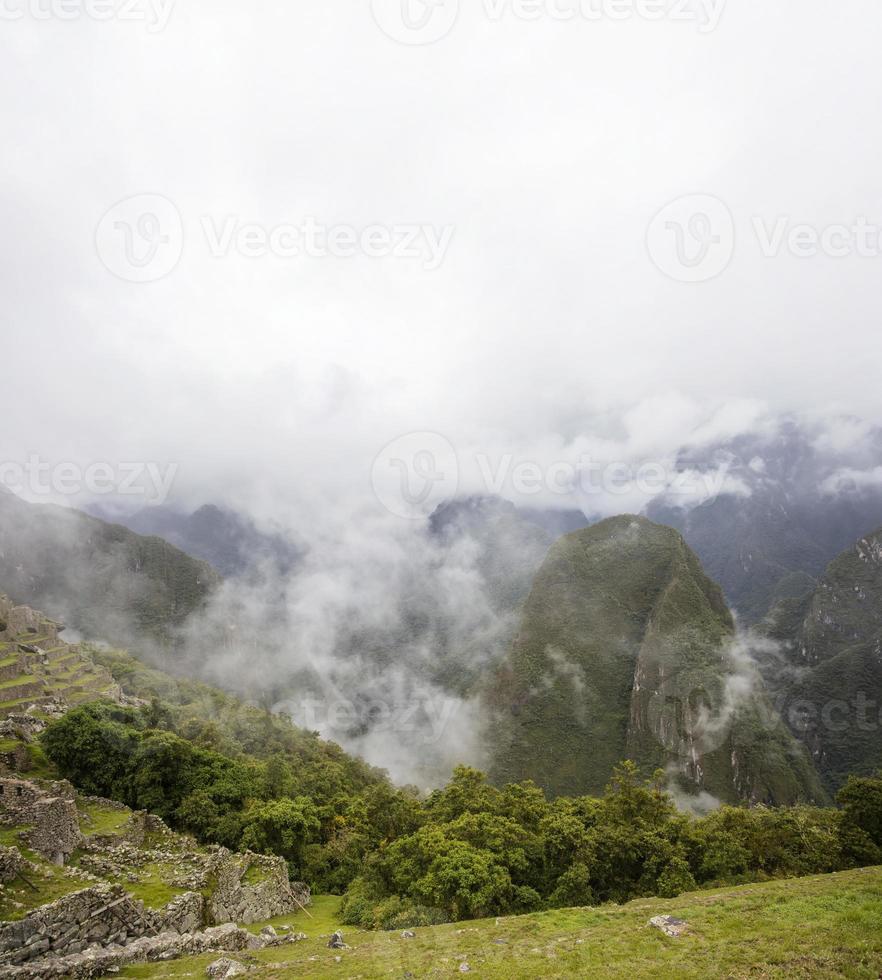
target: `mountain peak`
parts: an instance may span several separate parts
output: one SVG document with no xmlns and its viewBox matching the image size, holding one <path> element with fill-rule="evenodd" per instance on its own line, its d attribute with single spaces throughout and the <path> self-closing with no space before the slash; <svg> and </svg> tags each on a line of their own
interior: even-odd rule
<svg viewBox="0 0 882 980">
<path fill-rule="evenodd" d="M 748 728 L 758 705 L 770 717 L 777 717 L 761 689 L 761 680 L 734 656 L 735 626 L 719 587 L 706 576 L 698 560 L 677 531 L 635 515 L 620 515 L 557 539 L 538 573 L 523 611 L 520 630 L 491 695 L 501 748 L 495 760 L 494 776 L 499 782 L 531 778 L 558 795 L 600 792 L 614 766 L 627 757 L 647 767 L 668 768 L 686 788 L 731 800 L 781 801 L 822 795 L 803 753 L 778 725 L 762 750 L 751 755 Z M 743 705 L 733 703 L 734 693 L 744 693 Z"/>
</svg>

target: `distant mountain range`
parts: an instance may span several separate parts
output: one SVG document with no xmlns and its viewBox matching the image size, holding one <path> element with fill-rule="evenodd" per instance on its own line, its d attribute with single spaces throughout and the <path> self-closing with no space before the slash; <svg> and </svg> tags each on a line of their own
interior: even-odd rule
<svg viewBox="0 0 882 980">
<path fill-rule="evenodd" d="M 438 711 L 448 697 L 466 710 L 451 738 L 423 746 L 415 735 L 406 738 L 428 781 L 440 777 L 465 730 L 482 725 L 483 749 L 497 780 L 532 777 L 553 792 L 598 792 L 614 764 L 626 756 L 663 769 L 680 788 L 728 799 L 783 801 L 824 798 L 852 771 L 871 772 L 882 765 L 878 734 L 882 696 L 882 545 L 882 434 L 851 419 L 813 428 L 784 419 L 755 433 L 680 452 L 675 466 L 682 472 L 726 473 L 723 492 L 696 503 L 662 495 L 642 515 L 590 520 L 576 510 L 525 509 L 493 496 L 462 497 L 442 504 L 386 566 L 355 567 L 345 551 L 326 563 L 282 534 L 258 528 L 250 518 L 209 504 L 191 513 L 163 506 L 130 514 L 124 527 L 66 508 L 31 504 L 0 491 L 0 577 L 15 601 L 49 610 L 89 637 L 178 653 L 177 667 L 213 679 L 268 704 L 294 704 L 316 696 L 329 705 L 350 704 L 355 712 L 328 734 L 350 748 L 410 750 L 395 733 L 377 729 L 378 711 L 416 704 Z"/>
<path fill-rule="evenodd" d="M 159 537 L 143 537 L 117 524 L 109 524 L 77 510 L 48 504 L 29 504 L 4 489 L 0 494 L 0 582 L 15 603 L 49 610 L 86 637 L 124 645 L 135 642 L 141 647 L 157 645 L 162 649 L 171 649 L 179 629 L 193 612 L 200 609 L 221 578 L 209 564 L 191 557 Z"/>
<path fill-rule="evenodd" d="M 102 519 L 119 523 L 140 535 L 159 536 L 191 555 L 210 563 L 223 577 L 238 577 L 263 570 L 278 575 L 289 575 L 302 558 L 303 550 L 281 533 L 270 534 L 260 531 L 251 517 L 207 503 L 191 513 L 168 506 L 151 506 L 129 513 L 108 511 L 98 507 L 90 507 L 90 513 Z"/>
<path fill-rule="evenodd" d="M 829 562 L 863 534 L 882 524 L 882 431 L 845 418 L 827 427 L 807 427 L 785 418 L 763 433 L 745 435 L 696 450 L 680 452 L 677 469 L 707 472 L 725 467 L 729 485 L 738 488 L 691 507 L 680 506 L 672 497 L 658 499 L 645 512 L 652 520 L 677 528 L 698 555 L 709 575 L 722 586 L 728 601 L 745 623 L 758 623 L 780 599 L 801 595 L 813 587 Z"/>
</svg>

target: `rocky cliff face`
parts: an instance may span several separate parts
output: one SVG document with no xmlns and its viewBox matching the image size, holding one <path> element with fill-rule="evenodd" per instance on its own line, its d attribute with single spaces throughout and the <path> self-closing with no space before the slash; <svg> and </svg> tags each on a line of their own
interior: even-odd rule
<svg viewBox="0 0 882 980">
<path fill-rule="evenodd" d="M 535 580 L 508 660 L 488 694 L 494 713 L 493 736 L 500 744 L 492 771 L 497 780 L 531 778 L 554 793 L 595 793 L 602 790 L 614 766 L 628 757 L 650 768 L 663 767 L 688 791 L 706 790 L 721 798 L 784 802 L 823 796 L 804 753 L 784 729 L 762 689 L 762 683 L 736 640 L 734 625 L 719 588 L 704 574 L 698 561 L 677 532 L 634 516 L 617 517 L 563 537 L 553 546 Z"/>
<path fill-rule="evenodd" d="M 795 734 L 805 742 L 826 785 L 833 791 L 841 785 L 849 773 L 870 774 L 882 767 L 882 566 L 882 528 L 856 542 L 831 563 L 815 589 L 801 599 L 780 604 L 769 619 L 768 632 L 781 643 L 779 656 L 766 662 L 764 670 L 784 709 L 785 716 Z"/>
</svg>

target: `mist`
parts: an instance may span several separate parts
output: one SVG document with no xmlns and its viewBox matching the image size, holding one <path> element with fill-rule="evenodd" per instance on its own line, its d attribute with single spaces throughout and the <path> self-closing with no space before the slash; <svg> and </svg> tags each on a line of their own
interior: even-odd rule
<svg viewBox="0 0 882 980">
<path fill-rule="evenodd" d="M 859 0 L 834 13 L 821 1 L 686 4 L 687 17 L 606 16 L 600 4 L 563 19 L 544 7 L 528 19 L 508 4 L 464 5 L 439 37 L 402 36 L 377 3 L 301 4 L 259 9 L 223 0 L 135 5 L 135 17 L 36 17 L 22 4 L 2 23 L 0 82 L 18 95 L 2 108 L 6 150 L 0 163 L 4 394 L 0 480 L 26 501 L 81 508 L 130 525 L 138 511 L 163 506 L 184 514 L 215 504 L 283 543 L 290 568 L 256 553 L 215 589 L 201 617 L 180 626 L 182 662 L 419 783 L 459 760 L 481 762 L 481 694 L 517 626 L 518 607 L 553 536 L 602 517 L 663 506 L 681 514 L 779 482 L 787 501 L 847 499 L 856 516 L 835 529 L 842 538 L 874 514 L 880 479 L 882 402 L 868 367 L 878 362 L 879 254 L 825 252 L 830 229 L 882 224 L 878 194 L 880 140 L 871 120 L 878 73 L 879 5 Z M 678 226 L 680 201 L 723 223 L 714 236 L 731 247 L 702 280 L 676 269 L 675 241 L 653 231 Z M 517 506 L 510 512 L 447 533 L 432 526 L 432 514 L 449 502 L 488 498 Z M 807 466 L 778 451 L 785 420 L 796 420 Z M 65 588 L 77 595 L 89 575 L 84 553 L 65 572 Z M 114 631 L 158 658 L 120 612 Z M 820 243 L 810 255 L 789 233 L 806 226 Z M 126 605 L 113 586 L 107 604 Z"/>
</svg>

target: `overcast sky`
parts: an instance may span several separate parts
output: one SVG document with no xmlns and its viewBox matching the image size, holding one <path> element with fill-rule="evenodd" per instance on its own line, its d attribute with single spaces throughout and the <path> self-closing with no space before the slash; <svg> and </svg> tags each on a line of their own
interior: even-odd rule
<svg viewBox="0 0 882 980">
<path fill-rule="evenodd" d="M 396 0 L 261 2 L 181 0 L 170 10 L 138 6 L 100 22 L 83 2 L 39 0 L 4 0 L 0 29 L 0 85 L 3 91 L 0 184 L 4 460 L 176 462 L 176 493 L 186 501 L 229 500 L 265 513 L 291 501 L 370 497 L 371 462 L 389 441 L 412 431 L 439 432 L 458 452 L 563 457 L 581 437 L 623 441 L 652 453 L 657 444 L 673 445 L 710 416 L 725 429 L 748 425 L 762 409 L 852 413 L 882 423 L 878 377 L 882 223 L 879 46 L 882 10 L 877 0 L 708 3 L 649 20 L 642 4 L 610 1 L 601 19 L 563 18 L 567 0 L 554 0 L 528 20 L 497 0 L 463 0 L 455 24 L 449 0 L 428 13 L 423 35 L 405 26 Z M 339 230 L 338 254 L 303 254 L 306 222 Z M 805 223 L 823 239 L 813 257 L 811 233 L 789 233 Z M 858 220 L 877 234 L 848 238 Z"/>
</svg>

